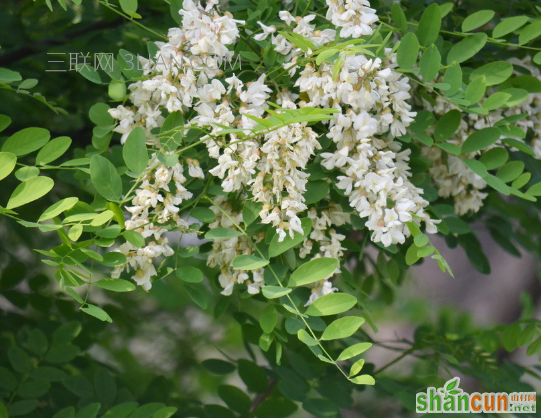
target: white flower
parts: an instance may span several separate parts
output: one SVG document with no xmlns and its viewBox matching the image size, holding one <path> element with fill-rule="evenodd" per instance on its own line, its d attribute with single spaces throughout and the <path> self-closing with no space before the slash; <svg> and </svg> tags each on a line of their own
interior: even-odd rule
<svg viewBox="0 0 541 418">
<path fill-rule="evenodd" d="M 264 40 L 270 35 L 275 32 L 276 32 L 276 27 L 271 25 L 272 26 L 267 26 L 262 23 L 261 21 L 256 22 L 260 25 L 263 30 L 263 33 L 255 35 L 253 38 L 257 41 L 261 41 Z"/>
</svg>

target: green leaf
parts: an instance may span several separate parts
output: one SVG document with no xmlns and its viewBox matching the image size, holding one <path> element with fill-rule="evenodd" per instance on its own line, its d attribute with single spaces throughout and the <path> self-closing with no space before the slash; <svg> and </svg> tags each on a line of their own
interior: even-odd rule
<svg viewBox="0 0 541 418">
<path fill-rule="evenodd" d="M 50 140 L 50 134 L 48 130 L 41 128 L 26 128 L 17 132 L 7 139 L 2 148 L 2 152 L 9 152 L 18 157 L 26 155 L 39 149 L 45 145 Z"/>
<path fill-rule="evenodd" d="M 342 361 L 347 360 L 361 354 L 371 347 L 373 345 L 370 343 L 359 343 L 345 349 L 339 356 L 337 360 L 338 361 Z"/>
<path fill-rule="evenodd" d="M 82 330 L 81 323 L 76 321 L 72 321 L 63 324 L 56 329 L 53 335 L 53 340 L 56 345 L 63 345 L 69 343 L 75 339 L 79 335 Z"/>
<path fill-rule="evenodd" d="M 142 248 L 145 244 L 145 239 L 139 232 L 132 230 L 127 230 L 123 232 L 123 234 L 124 238 L 130 243 L 137 248 Z"/>
<path fill-rule="evenodd" d="M 497 39 L 517 30 L 518 29 L 528 22 L 529 18 L 526 16 L 517 16 L 508 18 L 501 21 L 494 29 L 492 33 L 492 37 Z"/>
<path fill-rule="evenodd" d="M 0 152 L 0 180 L 8 176 L 13 170 L 16 164 L 17 158 L 14 153 L 8 152 Z"/>
<path fill-rule="evenodd" d="M 533 185 L 528 189 L 527 194 L 529 194 L 535 196 L 541 196 L 541 182 Z"/>
<path fill-rule="evenodd" d="M 214 228 L 206 233 L 205 236 L 206 239 L 228 239 L 236 237 L 243 235 L 241 232 L 234 229 L 226 228 Z"/>
<path fill-rule="evenodd" d="M 509 100 L 512 96 L 510 94 L 502 92 L 496 92 L 488 97 L 485 101 L 482 106 L 489 111 L 497 109 L 504 106 Z"/>
<path fill-rule="evenodd" d="M 480 161 L 474 159 L 470 159 L 462 158 L 460 159 L 475 173 L 481 177 L 484 178 L 488 175 L 487 171 L 485 167 Z"/>
<path fill-rule="evenodd" d="M 24 374 L 30 373 L 32 366 L 31 360 L 28 354 L 23 350 L 17 347 L 13 346 L 8 349 L 8 358 L 13 369 L 19 373 Z"/>
<path fill-rule="evenodd" d="M 299 340 L 305 344 L 310 347 L 319 345 L 317 340 L 316 340 L 307 333 L 304 329 L 300 329 L 297 333 L 297 336 Z"/>
<path fill-rule="evenodd" d="M 458 63 L 452 63 L 447 69 L 444 76 L 444 82 L 448 84 L 450 88 L 444 92 L 449 97 L 453 96 L 460 90 L 462 83 L 462 69 Z"/>
<path fill-rule="evenodd" d="M 511 63 L 504 61 L 497 61 L 490 63 L 486 64 L 476 69 L 472 72 L 470 76 L 470 80 L 473 80 L 481 76 L 485 76 L 486 80 L 486 86 L 491 86 L 503 83 L 505 81 L 512 75 L 513 70 L 513 66 Z"/>
<path fill-rule="evenodd" d="M 441 26 L 442 19 L 440 6 L 436 3 L 432 3 L 427 7 L 422 16 L 419 22 L 417 33 L 419 41 L 422 46 L 427 47 L 432 44 L 437 40 Z"/>
<path fill-rule="evenodd" d="M 136 409 L 137 411 L 138 406 L 137 402 L 126 402 L 115 406 L 108 410 L 101 418 L 128 418 Z"/>
<path fill-rule="evenodd" d="M 523 173 L 517 178 L 513 181 L 512 186 L 513 188 L 518 189 L 519 189 L 525 186 L 530 181 L 531 177 L 531 173 L 527 172 Z"/>
<path fill-rule="evenodd" d="M 18 390 L 18 395 L 22 398 L 38 398 L 44 395 L 48 392 L 52 385 L 48 382 L 43 380 L 33 380 L 22 383 Z"/>
<path fill-rule="evenodd" d="M 68 236 L 70 239 L 71 240 L 75 242 L 78 240 L 81 235 L 83 231 L 83 227 L 82 224 L 75 224 L 70 228 L 68 232 Z"/>
<path fill-rule="evenodd" d="M 7 127 L 11 124 L 12 120 L 9 116 L 1 114 L 0 115 L 0 132 L 4 131 Z"/>
<path fill-rule="evenodd" d="M 303 264 L 292 273 L 289 282 L 288 287 L 294 287 L 301 286 L 319 281 L 324 280 L 333 275 L 339 264 L 338 259 L 326 257 L 320 257 Z"/>
<path fill-rule="evenodd" d="M 274 235 L 269 246 L 269 257 L 275 257 L 283 253 L 289 249 L 301 243 L 307 238 L 311 231 L 312 224 L 312 220 L 308 218 L 301 219 L 301 224 L 304 234 L 301 234 L 297 232 L 294 233 L 294 239 L 287 235 L 282 242 L 278 242 L 278 234 Z"/>
<path fill-rule="evenodd" d="M 434 79 L 438 73 L 441 63 L 441 55 L 437 47 L 433 44 L 425 50 L 421 57 L 419 65 L 420 65 L 420 72 L 422 76 L 425 81 L 430 81 Z"/>
<path fill-rule="evenodd" d="M 351 368 L 349 373 L 349 377 L 352 377 L 358 374 L 362 369 L 365 363 L 365 359 L 360 359 L 354 363 Z"/>
<path fill-rule="evenodd" d="M 238 371 L 239 375 L 247 387 L 250 392 L 261 393 L 266 391 L 268 386 L 268 382 L 267 375 L 263 368 L 252 362 L 241 358 L 238 362 Z"/>
<path fill-rule="evenodd" d="M 527 90 L 518 88 L 509 88 L 507 89 L 501 90 L 501 92 L 511 94 L 511 98 L 507 101 L 506 105 L 507 107 L 511 107 L 515 106 L 519 104 L 527 99 L 529 94 Z"/>
<path fill-rule="evenodd" d="M 103 103 L 96 103 L 90 108 L 89 113 L 89 117 L 92 122 L 98 126 L 110 126 L 115 123 L 115 119 L 110 115 L 108 111 L 110 108 L 107 104 Z"/>
<path fill-rule="evenodd" d="M 201 365 L 212 373 L 218 375 L 223 375 L 231 373 L 237 368 L 231 363 L 222 360 L 216 359 L 208 359 L 201 362 Z"/>
<path fill-rule="evenodd" d="M 9 418 L 8 410 L 6 408 L 2 402 L 0 400 L 0 418 Z"/>
<path fill-rule="evenodd" d="M 181 25 L 183 16 L 179 15 L 179 11 L 181 8 L 182 10 L 183 0 L 171 0 L 170 3 L 170 13 L 174 21 L 179 25 Z"/>
<path fill-rule="evenodd" d="M 325 330 L 321 338 L 323 340 L 332 340 L 350 337 L 352 335 L 357 331 L 360 326 L 365 322 L 364 318 L 352 316 L 348 316 L 346 317 L 340 318 L 332 322 Z"/>
<path fill-rule="evenodd" d="M 91 403 L 80 410 L 75 417 L 76 418 L 96 418 L 99 411 L 101 407 L 101 403 Z"/>
<path fill-rule="evenodd" d="M 403 10 L 400 4 L 396 3 L 394 3 L 391 10 L 391 15 L 392 21 L 393 21 L 397 28 L 399 28 L 401 32 L 405 32 L 408 28 L 408 24 L 407 19 Z"/>
<path fill-rule="evenodd" d="M 268 299 L 272 299 L 279 298 L 286 295 L 290 293 L 293 289 L 289 288 L 286 288 L 278 286 L 265 286 L 263 287 L 262 288 L 262 292 L 264 296 Z"/>
<path fill-rule="evenodd" d="M 310 316 L 325 316 L 338 314 L 347 311 L 357 304 L 357 299 L 351 295 L 343 293 L 331 293 L 316 299 L 308 308 L 305 313 Z"/>
<path fill-rule="evenodd" d="M 416 61 L 418 56 L 419 50 L 419 42 L 416 35 L 412 32 L 408 32 L 401 40 L 397 52 L 397 61 L 401 69 L 408 69 L 412 68 Z"/>
<path fill-rule="evenodd" d="M 509 195 L 510 193 L 510 189 L 505 183 L 495 176 L 488 174 L 484 179 L 490 187 L 505 195 Z"/>
<path fill-rule="evenodd" d="M 321 398 L 316 398 L 312 399 L 307 399 L 302 405 L 304 410 L 314 417 L 321 418 L 334 418 L 341 415 L 341 414 L 336 403 L 329 399 Z"/>
<path fill-rule="evenodd" d="M 31 399 L 27 400 L 23 400 L 15 402 L 9 407 L 8 411 L 10 417 L 14 417 L 28 414 L 34 410 L 39 405 L 39 401 L 36 399 Z"/>
<path fill-rule="evenodd" d="M 122 149 L 122 155 L 127 167 L 133 172 L 137 174 L 143 173 L 147 167 L 148 163 L 148 156 L 146 144 L 146 134 L 142 127 L 135 127 L 130 133 L 126 140 Z"/>
<path fill-rule="evenodd" d="M 198 283 L 203 281 L 204 277 L 202 272 L 198 268 L 191 266 L 186 266 L 178 268 L 175 272 L 175 275 L 180 279 L 186 282 L 193 283 Z"/>
<path fill-rule="evenodd" d="M 261 328 L 265 333 L 270 334 L 274 329 L 278 321 L 278 315 L 276 309 L 273 305 L 269 305 L 260 313 L 259 321 Z"/>
<path fill-rule="evenodd" d="M 189 296 L 191 300 L 204 310 L 206 310 L 208 306 L 208 300 L 206 295 L 207 294 L 203 292 L 198 288 L 190 286 L 186 286 L 184 287 Z"/>
<path fill-rule="evenodd" d="M 516 148 L 525 153 L 532 156 L 535 156 L 535 154 L 531 148 L 528 145 L 521 141 L 515 140 L 517 139 L 508 138 L 504 138 L 503 137 L 502 142 L 506 144 L 510 147 Z"/>
<path fill-rule="evenodd" d="M 420 247 L 425 247 L 429 242 L 429 241 L 428 237 L 424 234 L 421 233 L 421 234 L 416 235 L 414 238 L 414 242 L 417 247 L 422 248 Z"/>
<path fill-rule="evenodd" d="M 541 351 L 541 337 L 538 337 L 528 348 L 526 353 L 528 357 L 529 356 L 536 354 L 540 351 Z"/>
<path fill-rule="evenodd" d="M 85 78 L 93 83 L 98 84 L 102 84 L 102 81 L 100 75 L 94 68 L 90 62 L 88 62 L 86 66 L 82 63 L 77 64 L 77 72 L 83 76 Z"/>
<path fill-rule="evenodd" d="M 449 52 L 447 58 L 447 62 L 450 66 L 453 62 L 461 63 L 468 60 L 476 54 L 485 46 L 488 36 L 484 33 L 476 33 L 469 36 L 454 45 Z"/>
<path fill-rule="evenodd" d="M 509 155 L 506 149 L 502 147 L 496 147 L 490 149 L 481 156 L 480 161 L 486 166 L 487 170 L 491 170 L 499 167 L 505 163 L 508 159 Z"/>
<path fill-rule="evenodd" d="M 516 323 L 511 325 L 506 326 L 503 332 L 502 337 L 502 342 L 505 349 L 509 352 L 513 351 L 517 346 L 521 333 L 521 329 L 520 324 Z"/>
<path fill-rule="evenodd" d="M 54 182 L 50 177 L 38 176 L 25 181 L 18 185 L 11 195 L 6 207 L 7 209 L 11 209 L 19 207 L 36 200 L 48 193 L 54 187 Z"/>
<path fill-rule="evenodd" d="M 489 22 L 493 18 L 495 14 L 494 10 L 481 10 L 470 15 L 463 20 L 462 27 L 462 32 L 469 32 L 482 26 Z"/>
<path fill-rule="evenodd" d="M 486 88 L 486 76 L 480 76 L 472 80 L 467 87 L 465 93 L 465 99 L 471 103 L 469 104 L 474 104 L 480 101 L 484 97 Z"/>
<path fill-rule="evenodd" d="M 452 143 L 437 143 L 436 146 L 451 154 L 456 156 L 460 155 L 461 151 L 461 149 L 459 146 Z"/>
<path fill-rule="evenodd" d="M 462 146 L 462 153 L 467 154 L 481 150 L 486 148 L 495 143 L 500 137 L 501 132 L 498 128 L 494 128 L 486 128 L 476 131 L 468 137 Z"/>
<path fill-rule="evenodd" d="M 522 161 L 510 161 L 499 169 L 496 175 L 499 179 L 505 183 L 510 182 L 514 180 L 524 171 L 525 165 Z"/>
<path fill-rule="evenodd" d="M 211 223 L 215 221 L 216 217 L 215 213 L 210 209 L 205 207 L 195 207 L 190 211 L 190 215 L 203 223 L 207 223 L 207 224 Z"/>
<path fill-rule="evenodd" d="M 13 391 L 17 386 L 18 385 L 18 381 L 17 380 L 11 371 L 4 367 L 0 366 L 0 388 L 9 392 Z"/>
<path fill-rule="evenodd" d="M 46 361 L 53 364 L 59 364 L 66 363 L 74 359 L 78 354 L 80 350 L 77 346 L 70 344 L 65 344 L 58 346 L 52 347 L 46 355 L 45 358 Z"/>
<path fill-rule="evenodd" d="M 329 184 L 325 181 L 316 181 L 312 182 L 308 182 L 306 186 L 306 191 L 303 195 L 305 199 L 305 204 L 311 204 L 316 203 L 324 199 L 329 194 L 330 188 Z"/>
<path fill-rule="evenodd" d="M 453 109 L 441 116 L 436 125 L 434 132 L 434 138 L 436 142 L 442 142 L 452 137 L 458 128 L 460 124 L 462 115 L 460 111 Z"/>
<path fill-rule="evenodd" d="M 182 143 L 183 139 L 183 128 L 185 124 L 184 117 L 181 111 L 176 111 L 168 115 L 162 126 L 160 130 L 161 137 L 160 142 L 165 151 L 174 151 Z"/>
<path fill-rule="evenodd" d="M 104 229 L 98 230 L 96 233 L 97 236 L 102 238 L 111 239 L 115 238 L 119 236 L 121 232 L 121 229 L 119 225 L 112 225 Z M 111 260 L 112 259 L 106 257 L 110 257 L 112 256 L 106 256 L 105 261 L 110 264 Z M 100 218 L 98 217 L 102 215 L 102 213 L 91 222 L 91 225 L 94 225 L 94 221 Z M 114 256 L 118 257 L 118 254 Z"/>
<path fill-rule="evenodd" d="M 103 279 L 93 283 L 100 288 L 116 292 L 126 292 L 135 290 L 136 287 L 135 284 L 126 280 L 113 278 L 111 279 Z"/>
<path fill-rule="evenodd" d="M 0 82 L 3 83 L 9 84 L 9 83 L 22 80 L 20 73 L 4 68 L 0 68 Z"/>
<path fill-rule="evenodd" d="M 251 399 L 244 392 L 238 388 L 234 386 L 226 385 L 219 385 L 218 388 L 218 394 L 222 400 L 226 403 L 228 407 L 237 412 L 241 414 L 248 414 L 252 403 Z"/>
<path fill-rule="evenodd" d="M 70 376 L 62 380 L 62 384 L 71 392 L 81 398 L 88 398 L 94 395 L 94 389 L 90 380 L 83 376 Z"/>
<path fill-rule="evenodd" d="M 43 380 L 51 382 L 56 381 L 60 381 L 66 377 L 65 372 L 60 369 L 48 366 L 42 366 L 32 371 L 32 378 L 38 380 Z"/>
<path fill-rule="evenodd" d="M 68 407 L 67 407 L 61 410 L 54 415 L 53 418 L 74 418 L 75 414 L 75 408 L 72 406 Z"/>
<path fill-rule="evenodd" d="M 373 377 L 369 375 L 360 375 L 362 376 L 358 376 L 351 379 L 350 380 L 352 383 L 362 385 L 374 385 L 375 381 Z"/>
<path fill-rule="evenodd" d="M 136 0 L 120 0 L 120 5 L 123 11 L 130 16 L 133 17 L 137 10 L 138 5 L 138 1 Z"/>
<path fill-rule="evenodd" d="M 246 199 L 242 212 L 243 220 L 246 227 L 253 223 L 259 216 L 259 213 L 262 209 L 263 204 L 256 202 L 251 201 Z"/>
<path fill-rule="evenodd" d="M 117 172 L 115 166 L 106 158 L 100 155 L 96 154 L 92 156 L 90 163 L 90 173 L 92 182 L 98 193 L 107 200 L 117 201 L 121 200 L 122 194 L 122 182 L 121 178 Z"/>
<path fill-rule="evenodd" d="M 269 264 L 269 260 L 265 260 L 255 256 L 251 255 L 240 255 L 235 257 L 232 261 L 232 265 L 233 269 L 242 270 L 255 270 L 265 266 Z"/>
<path fill-rule="evenodd" d="M 115 379 L 111 375 L 108 371 L 101 367 L 96 373 L 94 377 L 93 383 L 94 389 L 97 395 L 100 402 L 106 405 L 114 403 L 117 396 L 117 387 Z"/>
<path fill-rule="evenodd" d="M 14 173 L 16 178 L 21 181 L 23 181 L 36 177 L 40 174 L 40 170 L 36 167 L 30 166 L 24 166 L 20 168 Z"/>
<path fill-rule="evenodd" d="M 92 226 L 99 226 L 103 225 L 113 218 L 114 216 L 114 212 L 110 210 L 105 210 L 93 218 L 90 224 Z M 113 236 L 99 235 L 108 238 L 112 238 L 118 236 L 118 233 L 117 234 L 115 230 L 115 235 Z M 118 225 L 113 225 L 109 227 L 106 229 L 110 229 L 115 227 L 118 228 L 118 232 L 119 232 L 120 228 Z M 104 230 L 100 232 L 104 232 L 106 230 Z"/>
<path fill-rule="evenodd" d="M 38 153 L 36 159 L 36 165 L 44 165 L 49 163 L 55 160 L 64 154 L 69 148 L 72 142 L 71 138 L 65 136 L 61 136 L 63 137 L 58 137 L 47 143 Z"/>
<path fill-rule="evenodd" d="M 84 307 L 80 308 L 82 311 L 102 321 L 104 321 L 112 323 L 112 320 L 108 314 L 102 309 L 96 306 L 91 304 L 87 304 L 87 307 Z"/>
</svg>

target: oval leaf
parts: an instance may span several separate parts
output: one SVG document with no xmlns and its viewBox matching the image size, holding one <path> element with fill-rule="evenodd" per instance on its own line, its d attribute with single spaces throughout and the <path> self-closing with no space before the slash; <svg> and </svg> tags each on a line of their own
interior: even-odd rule
<svg viewBox="0 0 541 418">
<path fill-rule="evenodd" d="M 300 286 L 326 279 L 334 273 L 339 264 L 337 259 L 326 257 L 314 259 L 302 265 L 292 273 L 289 282 L 289 286 L 292 287 Z"/>
</svg>

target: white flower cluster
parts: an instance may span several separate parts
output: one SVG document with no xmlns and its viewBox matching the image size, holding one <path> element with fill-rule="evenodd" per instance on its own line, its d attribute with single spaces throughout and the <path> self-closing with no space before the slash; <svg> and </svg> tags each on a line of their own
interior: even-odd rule
<svg viewBox="0 0 541 418">
<path fill-rule="evenodd" d="M 122 134 L 121 143 L 124 143 L 128 135 L 134 128 L 139 126 L 145 129 L 147 136 L 147 144 L 158 145 L 160 141 L 151 133 L 152 129 L 163 125 L 164 119 L 160 112 L 165 108 L 168 112 L 183 111 L 194 106 L 194 101 L 198 101 L 198 106 L 214 102 L 222 97 L 225 92 L 223 84 L 213 78 L 223 73 L 219 68 L 222 57 L 232 57 L 226 46 L 234 43 L 239 35 L 237 24 L 244 22 L 233 19 L 231 13 L 221 14 L 216 9 L 217 0 L 208 1 L 205 8 L 191 0 L 184 0 L 183 7 L 179 12 L 183 17 L 183 28 L 171 28 L 168 33 L 169 43 L 155 42 L 160 48 L 155 57 L 155 62 L 142 59 L 146 74 L 154 74 L 150 79 L 133 83 L 128 87 L 131 93 L 129 97 L 134 106 L 130 107 L 119 106 L 109 111 L 112 117 L 121 121 L 114 130 Z"/>
<path fill-rule="evenodd" d="M 342 56 L 343 64 L 337 80 L 332 79 L 333 65 L 324 63 L 317 68 L 307 64 L 296 84 L 302 92 L 307 93 L 309 98 L 308 106 L 335 107 L 343 111 L 335 120 L 331 121 L 329 137 L 336 143 L 336 151 L 321 154 L 323 166 L 328 170 L 338 169 L 345 175 L 338 177 L 338 186 L 349 198 L 350 206 L 356 210 L 361 218 L 368 218 L 366 226 L 373 231 L 372 240 L 388 246 L 394 243 L 403 243 L 410 233 L 405 222 L 413 221 L 417 224 L 424 219 L 428 233 L 436 233 L 435 221 L 423 210 L 429 203 L 421 197 L 422 191 L 409 181 L 409 150 L 401 151 L 400 144 L 391 138 L 406 134 L 406 127 L 412 122 L 415 115 L 407 101 L 410 97 L 408 80 L 392 69 L 396 66 L 392 55 L 385 64 L 379 59 L 368 59 L 362 54 Z"/>
<path fill-rule="evenodd" d="M 358 38 L 364 35 L 372 35 L 372 26 L 378 19 L 374 9 L 370 8 L 370 4 L 368 0 L 326 0 L 328 6 L 327 17 L 335 26 L 342 28 L 340 32 L 340 37 L 345 38 L 351 37 Z"/>
<path fill-rule="evenodd" d="M 292 239 L 295 231 L 304 234 L 298 214 L 307 209 L 303 195 L 309 174 L 304 171 L 309 160 L 321 146 L 317 140 L 315 132 L 304 123 L 295 123 L 266 134 L 261 149 L 261 157 L 257 165 L 258 173 L 256 177 L 250 180 L 251 188 L 255 201 L 263 203 L 263 209 L 259 214 L 263 223 L 269 223 L 276 227 L 280 242 L 284 240 L 287 230 Z"/>
<path fill-rule="evenodd" d="M 252 270 L 252 279 L 246 270 L 233 270 L 230 265 L 235 257 L 242 254 L 251 255 L 251 247 L 250 243 L 245 236 L 240 236 L 227 239 L 215 239 L 213 242 L 213 249 L 208 258 L 207 263 L 210 267 L 217 267 L 220 269 L 219 282 L 224 289 L 221 293 L 226 296 L 231 295 L 235 284 L 239 284 L 246 283 L 248 293 L 253 294 L 259 293 L 260 289 L 264 284 L 263 273 L 263 269 Z M 215 207 L 210 208 L 215 212 L 216 220 L 208 226 L 212 229 L 220 227 L 235 229 L 235 226 L 232 220 L 238 225 L 243 223 L 242 213 L 234 212 L 231 206 L 224 197 L 219 197 L 214 200 L 232 219 L 222 215 L 222 211 Z M 264 233 L 252 238 L 256 243 L 260 242 L 264 237 Z"/>
<path fill-rule="evenodd" d="M 157 274 L 152 261 L 156 258 L 162 256 L 168 257 L 174 254 L 172 248 L 168 246 L 168 239 L 164 235 L 167 230 L 162 225 L 173 221 L 179 229 L 187 229 L 188 225 L 179 215 L 179 205 L 184 201 L 191 198 L 192 194 L 182 184 L 186 182 L 183 166 L 179 162 L 170 168 L 160 163 L 154 155 L 150 162 L 140 185 L 132 202 L 132 206 L 126 208 L 132 215 L 130 220 L 126 221 L 126 229 L 137 231 L 146 239 L 151 238 L 151 242 L 145 242 L 145 247 L 137 248 L 129 242 L 122 244 L 119 249 L 127 258 L 127 263 L 116 267 L 112 274 L 112 278 L 118 278 L 125 269 L 129 272 L 132 268 L 135 272 L 132 279 L 146 290 L 151 288 L 151 277 Z M 174 194 L 170 189 L 170 185 L 174 184 Z"/>
<path fill-rule="evenodd" d="M 308 179 L 307 166 L 321 146 L 316 134 L 306 123 L 295 123 L 269 131 L 255 131 L 259 118 L 265 117 L 265 107 L 273 92 L 266 83 L 264 74 L 252 82 L 245 83 L 234 75 L 221 81 L 222 72 L 215 63 L 216 58 L 231 56 L 227 47 L 239 37 L 238 22 L 229 14 L 218 13 L 215 0 L 204 6 L 186 0 L 180 13 L 183 17 L 183 27 L 170 29 L 168 43 L 158 43 L 160 49 L 154 61 L 145 61 L 147 79 L 135 82 L 130 87 L 132 107 L 119 106 L 109 112 L 120 121 L 115 130 L 123 135 L 122 142 L 137 125 L 143 127 L 147 134 L 147 143 L 165 153 L 152 130 L 163 125 L 162 110 L 193 115 L 185 123 L 185 134 L 190 128 L 200 128 L 209 133 L 202 137 L 214 166 L 207 171 L 221 180 L 223 191 L 264 204 L 259 214 L 263 222 L 275 226 L 280 241 L 296 232 L 303 233 L 300 215 L 308 209 L 304 196 Z M 333 151 L 321 153 L 321 164 L 327 169 L 341 172 L 337 186 L 348 198 L 352 210 L 366 220 L 367 227 L 372 231 L 372 240 L 387 246 L 404 241 L 409 232 L 405 222 L 425 220 L 428 232 L 435 232 L 435 222 L 424 212 L 427 202 L 409 180 L 409 151 L 402 151 L 393 138 L 404 134 L 415 115 L 408 103 L 410 86 L 407 79 L 393 70 L 396 66 L 393 55 L 386 61 L 367 59 L 363 54 L 342 54 L 336 64 L 307 64 L 298 76 L 297 58 L 311 54 L 280 34 L 276 35 L 276 28 L 259 23 L 264 32 L 255 36 L 260 42 L 271 35 L 275 51 L 286 56 L 284 66 L 304 99 L 286 89 L 274 92 L 276 102 L 286 109 L 308 106 L 339 109 L 341 113 L 329 125 Z M 128 258 L 128 264 L 115 269 L 116 278 L 124 268 L 135 270 L 134 281 L 149 289 L 151 276 L 156 275 L 152 259 L 173 254 L 165 236 L 166 224 L 188 232 L 187 222 L 179 216 L 180 204 L 193 196 L 185 187 L 184 167 L 192 178 L 205 178 L 198 161 L 187 158 L 170 168 L 153 157 L 129 210 L 132 215 L 126 226 L 153 240 L 140 249 L 124 243 L 120 249 Z M 344 257 L 343 236 L 335 229 L 350 221 L 350 214 L 328 198 L 319 203 L 325 207 L 307 210 L 312 223 L 312 231 L 300 250 L 300 257 Z M 250 294 L 258 293 L 264 283 L 263 268 L 250 272 L 230 268 L 235 256 L 252 252 L 245 236 L 214 240 L 207 264 L 220 269 L 219 280 L 224 295 L 230 295 L 235 284 L 246 284 Z M 329 17 L 341 30 L 341 36 L 357 37 L 372 33 L 371 25 L 378 19 L 366 0 L 329 1 Z M 288 25 L 294 25 L 292 32 L 319 47 L 337 38 L 335 29 L 317 30 L 313 22 L 315 15 L 294 18 L 288 11 L 281 11 L 278 16 Z M 226 197 L 220 196 L 214 200 L 221 208 L 212 207 L 217 219 L 208 227 L 233 228 L 243 221 L 242 215 L 234 210 Z M 328 278 L 315 284 L 309 302 L 336 290 Z M 191 59 L 195 56 L 208 58 L 212 65 L 197 67 Z M 341 65 L 337 78 L 333 80 L 334 65 Z M 258 243 L 264 238 L 261 234 L 252 238 Z"/>
</svg>

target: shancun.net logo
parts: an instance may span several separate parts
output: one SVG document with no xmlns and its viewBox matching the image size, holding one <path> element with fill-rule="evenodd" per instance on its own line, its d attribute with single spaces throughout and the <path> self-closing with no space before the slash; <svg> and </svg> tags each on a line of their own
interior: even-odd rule
<svg viewBox="0 0 541 418">
<path fill-rule="evenodd" d="M 529 413 L 536 412 L 536 392 L 500 393 L 480 393 L 476 392 L 469 394 L 459 388 L 460 378 L 456 377 L 447 381 L 443 388 L 439 388 L 429 387 L 426 392 L 416 393 L 416 413 L 479 413 L 483 412 L 492 413 L 496 412 L 521 413 Z"/>
</svg>

